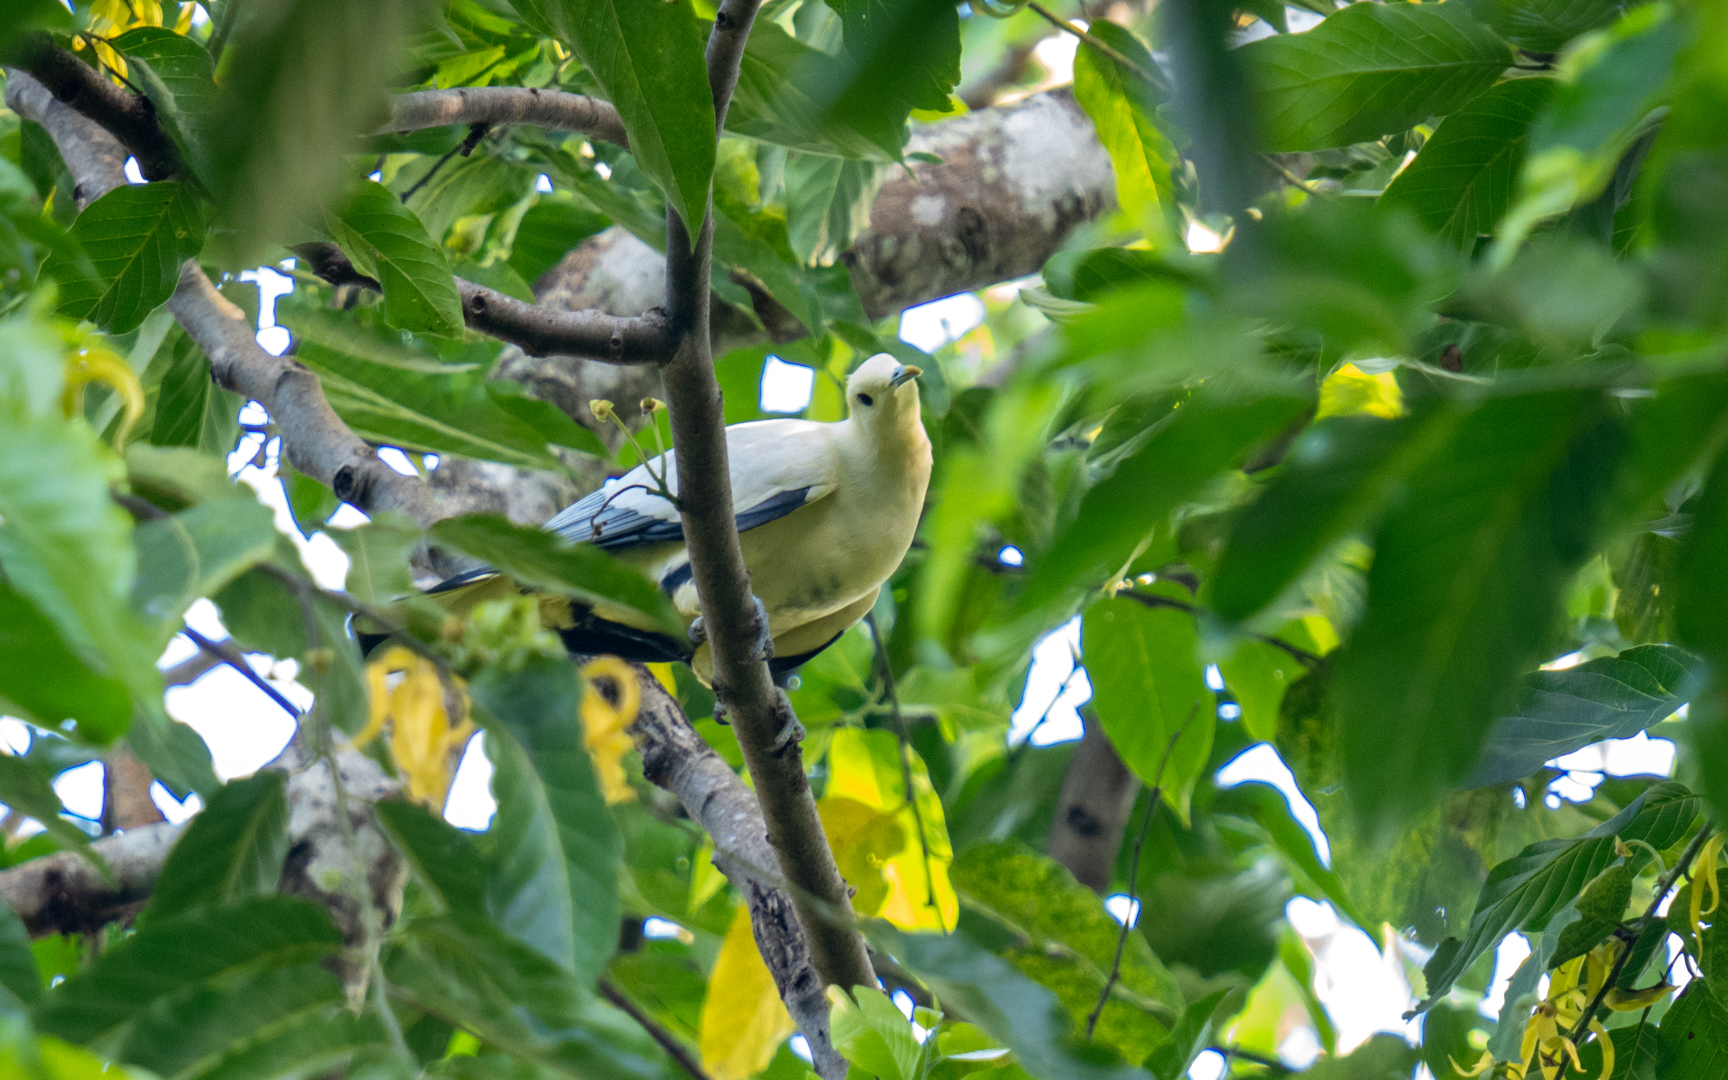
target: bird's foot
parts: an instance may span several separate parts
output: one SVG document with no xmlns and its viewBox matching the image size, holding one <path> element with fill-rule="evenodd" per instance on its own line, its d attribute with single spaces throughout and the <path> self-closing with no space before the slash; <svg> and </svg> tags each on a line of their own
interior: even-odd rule
<svg viewBox="0 0 1728 1080">
<path fill-rule="evenodd" d="M 750 657 L 751 662 L 765 662 L 774 656 L 774 648 L 768 613 L 762 601 L 752 594 L 754 632 L 756 636 L 751 648 Z"/>
<path fill-rule="evenodd" d="M 770 747 L 770 752 L 776 757 L 783 755 L 788 749 L 802 742 L 806 735 L 806 729 L 798 719 L 786 694 L 776 687 L 775 692 L 775 714 L 783 722 Z"/>
<path fill-rule="evenodd" d="M 705 619 L 699 614 L 689 626 L 687 632 L 689 638 L 693 645 L 699 647 L 707 641 L 707 635 Z"/>
<path fill-rule="evenodd" d="M 712 715 L 715 722 L 723 726 L 730 726 L 729 710 L 717 693 Z"/>
</svg>

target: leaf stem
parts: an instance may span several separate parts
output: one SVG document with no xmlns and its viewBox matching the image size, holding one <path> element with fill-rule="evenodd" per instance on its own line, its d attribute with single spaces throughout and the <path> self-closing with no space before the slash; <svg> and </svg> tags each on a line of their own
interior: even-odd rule
<svg viewBox="0 0 1728 1080">
<path fill-rule="evenodd" d="M 1128 934 L 1138 921 L 1137 875 L 1143 846 L 1151 820 L 1161 797 L 1163 777 L 1175 747 L 1180 738 L 1199 711 L 1201 703 L 1196 700 L 1188 716 L 1169 738 L 1151 788 L 1131 855 L 1128 888 L 1129 906 L 1123 918 L 1111 968 L 1096 1005 L 1088 1017 L 1086 1029 L 1087 1038 L 1091 1039 L 1100 1016 L 1119 977 L 1122 959 Z"/>
<path fill-rule="evenodd" d="M 632 1018 L 695 1080 L 712 1080 L 700 1062 L 688 1047 L 626 995 L 610 980 L 602 975 L 598 982 L 598 989 L 610 1002 Z"/>
<path fill-rule="evenodd" d="M 1167 95 L 1171 92 L 1169 85 L 1159 74 L 1145 68 L 1088 30 L 1058 16 L 1053 13 L 1036 0 L 1029 0 L 1027 7 L 1059 29 L 1075 36 L 1082 42 L 1113 61 L 1145 82 Z"/>
<path fill-rule="evenodd" d="M 1713 833 L 1713 823 L 1706 821 L 1672 868 L 1658 882 L 1657 887 L 1643 915 L 1631 926 L 1621 928 L 1616 935 L 1623 946 L 1603 983 L 1577 1021 L 1568 1037 L 1575 1044 L 1588 1029 L 1610 990 L 1615 986 L 1633 951 L 1636 941 L 1656 915 L 1657 910 Z M 1571 1067 L 1568 1061 L 1563 1066 L 1560 1076 L 1562 1080 Z"/>
<path fill-rule="evenodd" d="M 874 643 L 876 660 L 890 701 L 892 718 L 898 739 L 899 758 L 906 801 L 912 811 L 922 854 L 925 877 L 926 904 L 935 911 L 938 927 L 944 933 L 948 932 L 935 892 L 930 850 L 926 828 L 913 784 L 913 774 L 910 763 L 911 744 L 900 706 L 896 684 L 882 636 L 872 610 L 866 613 L 864 620 L 868 625 Z"/>
<path fill-rule="evenodd" d="M 1169 608 L 1197 615 L 1208 613 L 1206 609 L 1177 599 L 1126 589 L 1116 595 L 1133 600 L 1149 608 Z M 1310 668 L 1319 667 L 1323 662 L 1323 658 L 1274 636 L 1254 633 L 1244 635 L 1282 650 L 1301 663 Z"/>
</svg>

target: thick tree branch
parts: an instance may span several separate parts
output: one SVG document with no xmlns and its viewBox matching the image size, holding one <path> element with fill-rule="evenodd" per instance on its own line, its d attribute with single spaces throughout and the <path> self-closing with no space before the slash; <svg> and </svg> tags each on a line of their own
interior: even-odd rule
<svg viewBox="0 0 1728 1080">
<path fill-rule="evenodd" d="M 214 382 L 260 404 L 283 431 L 284 450 L 294 467 L 330 486 L 340 498 L 367 512 L 397 510 L 425 525 L 450 514 L 444 500 L 421 479 L 397 473 L 344 424 L 327 401 L 316 375 L 292 358 L 273 356 L 258 346 L 252 326 L 242 310 L 222 296 L 194 259 L 187 262 L 168 307 L 209 359 Z M 44 125 L 73 173 L 81 200 L 89 202 L 126 182 L 119 166 L 126 155 L 109 131 L 54 99 L 29 75 L 13 71 L 8 77 L 8 101 L 19 113 Z"/>
<path fill-rule="evenodd" d="M 645 778 L 678 797 L 690 817 L 713 838 L 715 862 L 745 898 L 751 913 L 753 931 L 761 954 L 795 1023 L 810 1045 L 818 1073 L 829 1080 L 845 1076 L 847 1065 L 834 1049 L 829 1032 L 824 982 L 812 963 L 810 945 L 791 897 L 779 885 L 783 864 L 770 840 L 758 798 L 700 736 L 674 700 L 645 668 L 636 667 L 643 696 L 632 732 L 642 756 Z"/>
<path fill-rule="evenodd" d="M 32 936 L 89 932 L 132 913 L 148 899 L 181 826 L 163 822 L 95 841 L 92 847 L 105 858 L 113 872 L 114 881 L 105 880 L 93 864 L 79 854 L 63 852 L 28 861 L 0 873 L 0 897 L 12 907 Z"/>
<path fill-rule="evenodd" d="M 628 148 L 626 132 L 615 108 L 609 103 L 593 98 L 563 91 L 515 87 L 470 88 L 418 91 L 393 96 L 391 117 L 375 134 L 411 131 L 457 124 L 493 124 L 522 123 L 559 131 L 577 132 Z"/>
<path fill-rule="evenodd" d="M 1140 786 L 1137 777 L 1123 764 L 1100 723 L 1084 715 L 1084 736 L 1070 759 L 1047 843 L 1047 854 L 1068 869 L 1080 883 L 1102 895 L 1110 886 L 1127 824 Z"/>
<path fill-rule="evenodd" d="M 788 699 L 773 684 L 759 644 L 768 637 L 760 606 L 752 595 L 735 523 L 721 395 L 714 372 L 709 327 L 712 215 L 710 209 L 693 240 L 677 213 L 668 211 L 666 296 L 677 349 L 663 373 L 678 464 L 682 527 L 714 662 L 714 687 L 728 713 L 754 782 L 770 842 L 790 883 L 815 964 L 824 981 L 848 989 L 875 983 L 863 939 L 850 924 L 849 890 L 838 869 L 821 826 L 796 739 L 797 723 Z M 714 33 L 747 35 L 758 0 L 725 0 Z M 722 120 L 736 72 L 717 71 L 709 77 L 716 94 L 717 122 Z M 710 43 L 709 55 L 734 66 L 741 52 L 724 40 Z"/>
<path fill-rule="evenodd" d="M 173 179 L 186 168 L 178 148 L 159 123 L 151 101 L 112 82 L 105 73 L 83 62 L 74 54 L 58 46 L 46 32 L 27 35 L 15 56 L 6 58 L 29 72 L 58 100 L 107 130 L 136 158 L 142 175 L 148 180 Z"/>
<path fill-rule="evenodd" d="M 392 510 L 405 513 L 422 527 L 452 513 L 436 491 L 420 479 L 395 472 L 379 458 L 375 450 L 344 424 L 327 401 L 317 376 L 291 357 L 272 355 L 261 348 L 243 311 L 223 297 L 194 259 L 183 266 L 180 283 L 168 306 L 209 359 L 214 382 L 259 403 L 282 430 L 284 452 L 295 468 L 331 487 L 337 497 L 369 513 Z"/>
</svg>

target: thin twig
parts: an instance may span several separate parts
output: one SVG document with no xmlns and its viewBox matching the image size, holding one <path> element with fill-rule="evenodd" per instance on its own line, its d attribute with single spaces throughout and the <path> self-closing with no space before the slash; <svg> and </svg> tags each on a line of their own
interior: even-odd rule
<svg viewBox="0 0 1728 1080">
<path fill-rule="evenodd" d="M 216 657 L 241 674 L 297 720 L 303 716 L 302 711 L 252 668 L 231 642 L 215 642 L 187 626 L 180 631 L 199 648 Z"/>
<path fill-rule="evenodd" d="M 1059 29 L 1076 36 L 1079 40 L 1167 95 L 1170 91 L 1170 87 L 1160 74 L 1147 69 L 1089 31 L 1054 14 L 1035 0 L 1030 0 L 1027 6 L 1034 12 Z"/>
<path fill-rule="evenodd" d="M 1111 969 L 1096 1005 L 1087 1019 L 1086 1036 L 1092 1038 L 1098 1020 L 1119 977 L 1121 963 L 1128 934 L 1138 922 L 1137 874 L 1141 853 L 1151 820 L 1161 797 L 1163 776 L 1179 739 L 1197 714 L 1201 703 L 1196 700 L 1188 716 L 1169 738 L 1158 768 L 1131 855 L 1128 889 L 1129 905 L 1123 918 Z"/>
<path fill-rule="evenodd" d="M 1622 928 L 1615 934 L 1622 946 L 1604 982 L 1581 1015 L 1568 1037 L 1574 1045 L 1587 1031 L 1610 990 L 1615 986 L 1633 951 L 1637 939 L 1656 916 L 1657 910 L 1713 832 L 1712 822 L 1706 821 L 1670 871 L 1659 880 L 1655 891 L 1644 913 L 1634 924 Z M 1570 1067 L 1569 1061 L 1562 1067 L 1561 1078 L 1565 1076 Z"/>
<path fill-rule="evenodd" d="M 700 1061 L 688 1047 L 620 990 L 611 980 L 602 976 L 598 982 L 598 988 L 609 1001 L 632 1018 L 681 1066 L 696 1080 L 711 1080 Z"/>
<path fill-rule="evenodd" d="M 1234 1047 L 1220 1046 L 1215 1045 L 1208 1048 L 1228 1059 L 1233 1058 L 1255 1065 L 1273 1070 L 1278 1075 L 1286 1075 L 1295 1071 L 1277 1059 Z"/>
<path fill-rule="evenodd" d="M 890 700 L 892 718 L 898 739 L 899 757 L 906 800 L 912 809 L 921 850 L 926 881 L 926 903 L 936 914 L 938 927 L 945 934 L 948 930 L 935 894 L 930 849 L 924 822 L 913 784 L 913 773 L 910 762 L 912 749 L 897 694 L 897 687 L 883 640 L 873 612 L 866 612 L 865 621 L 869 627 L 875 647 L 876 660 Z"/>
<path fill-rule="evenodd" d="M 1196 605 L 1172 598 L 1130 590 L 1119 591 L 1116 595 L 1133 600 L 1149 608 L 1168 608 L 1186 612 L 1191 615 L 1205 614 L 1207 610 Z M 1323 662 L 1323 658 L 1277 637 L 1248 632 L 1245 636 L 1280 649 L 1310 668 L 1319 667 Z"/>
</svg>

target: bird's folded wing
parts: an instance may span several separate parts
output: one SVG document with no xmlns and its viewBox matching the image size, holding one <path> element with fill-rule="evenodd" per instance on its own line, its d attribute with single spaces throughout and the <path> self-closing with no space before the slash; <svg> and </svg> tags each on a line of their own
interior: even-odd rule
<svg viewBox="0 0 1728 1080">
<path fill-rule="evenodd" d="M 728 427 L 728 454 L 737 526 L 740 533 L 773 521 L 833 492 L 837 475 L 825 425 L 800 420 L 772 420 Z M 549 520 L 544 527 L 576 542 L 590 542 L 608 551 L 683 539 L 678 509 L 661 494 L 655 477 L 662 470 L 661 458 L 606 484 Z M 665 484 L 675 495 L 678 490 L 676 460 L 665 462 Z"/>
</svg>

